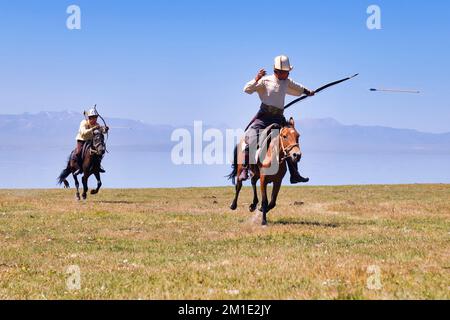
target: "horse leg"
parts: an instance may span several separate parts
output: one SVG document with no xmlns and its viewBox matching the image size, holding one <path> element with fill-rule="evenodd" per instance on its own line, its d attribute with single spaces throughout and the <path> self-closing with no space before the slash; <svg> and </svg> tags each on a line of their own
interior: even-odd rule
<svg viewBox="0 0 450 320">
<path fill-rule="evenodd" d="M 259 202 L 257 193 L 257 189 L 256 185 L 259 178 L 256 174 L 255 176 L 253 176 L 251 181 L 253 192 L 253 201 L 249 208 L 250 213 L 251 212 L 254 212 L 256 209 Z"/>
<path fill-rule="evenodd" d="M 262 213 L 262 226 L 267 225 L 267 218 L 268 206 L 267 187 L 267 183 L 262 175 L 261 180 L 261 187 L 262 207 L 261 206 Z"/>
<path fill-rule="evenodd" d="M 97 180 L 97 187 L 96 189 L 91 191 L 91 194 L 94 195 L 98 193 L 102 185 L 101 178 L 100 179 L 100 174 L 101 173 L 98 172 L 94 173 L 94 174 Z"/>
<path fill-rule="evenodd" d="M 76 190 L 77 190 L 76 192 L 76 196 L 78 200 L 81 200 L 80 196 L 79 187 L 79 181 L 77 175 L 73 174 L 73 177 L 75 182 Z"/>
<path fill-rule="evenodd" d="M 239 150 L 243 149 L 242 148 L 242 140 L 237 146 L 235 152 L 236 152 L 234 165 L 235 164 L 237 167 L 235 177 L 236 181 L 235 190 L 235 196 L 231 205 L 230 204 L 230 209 L 232 210 L 236 210 L 238 202 L 239 194 L 241 190 L 243 184 L 239 177 L 241 174 L 243 170 L 242 159 L 243 155 Z"/>
<path fill-rule="evenodd" d="M 237 179 L 235 190 L 235 197 L 230 207 L 231 210 L 236 210 L 237 208 L 238 199 L 240 191 L 241 191 L 242 185 L 242 181 L 239 181 L 239 179 Z"/>
<path fill-rule="evenodd" d="M 274 208 L 275 208 L 278 195 L 279 192 L 281 187 L 281 180 L 279 181 L 275 181 L 273 185 L 271 201 L 269 205 L 268 204 L 267 212 L 268 212 Z"/>
<path fill-rule="evenodd" d="M 82 178 L 83 190 L 82 196 L 83 200 L 85 200 L 87 199 L 88 183 L 88 179 L 90 175 L 90 174 L 85 173 Z"/>
</svg>

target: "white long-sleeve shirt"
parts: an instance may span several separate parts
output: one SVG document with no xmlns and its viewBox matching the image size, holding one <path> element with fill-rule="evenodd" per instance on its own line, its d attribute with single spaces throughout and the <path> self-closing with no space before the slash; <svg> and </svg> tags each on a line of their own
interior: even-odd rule
<svg viewBox="0 0 450 320">
<path fill-rule="evenodd" d="M 93 128 L 95 127 L 90 125 L 88 120 L 82 120 L 80 124 L 79 130 L 77 136 L 76 135 L 76 140 L 84 141 L 91 140 L 93 137 Z"/>
<path fill-rule="evenodd" d="M 274 75 L 262 77 L 257 83 L 254 79 L 252 81 L 248 82 L 244 88 L 244 92 L 250 94 L 257 92 L 262 102 L 267 105 L 275 107 L 280 109 L 284 109 L 285 103 L 285 99 L 286 95 L 301 96 L 305 91 L 305 87 L 302 85 L 295 82 L 289 78 L 286 80 L 280 80 Z"/>
<path fill-rule="evenodd" d="M 100 126 L 97 124 L 93 126 L 91 125 L 87 119 L 81 121 L 78 133 L 76 137 L 76 140 L 83 141 L 92 140 L 93 138 L 94 132 L 94 128 L 98 125 L 101 131 L 105 134 L 107 131 L 105 127 Z"/>
</svg>

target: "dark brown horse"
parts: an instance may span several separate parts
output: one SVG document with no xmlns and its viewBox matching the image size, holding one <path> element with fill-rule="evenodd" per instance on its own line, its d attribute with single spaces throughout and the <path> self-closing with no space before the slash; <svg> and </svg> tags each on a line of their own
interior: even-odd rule
<svg viewBox="0 0 450 320">
<path fill-rule="evenodd" d="M 58 184 L 64 184 L 64 188 L 70 188 L 69 182 L 67 181 L 67 177 L 71 174 L 73 176 L 77 190 L 76 197 L 80 201 L 79 183 L 77 175 L 83 173 L 82 181 L 83 189 L 82 198 L 86 201 L 88 188 L 88 180 L 91 175 L 94 174 L 97 180 L 97 188 L 91 191 L 91 195 L 97 194 L 102 186 L 100 175 L 101 162 L 106 151 L 106 147 L 104 135 L 101 129 L 98 129 L 93 131 L 93 140 L 85 143 L 87 144 L 83 148 L 82 166 L 81 170 L 73 155 L 74 150 L 68 160 L 67 167 L 62 172 L 58 178 Z"/>
<path fill-rule="evenodd" d="M 267 147 L 266 152 L 258 157 L 257 164 L 250 164 L 250 169 L 254 174 L 251 180 L 254 195 L 252 203 L 249 208 L 250 212 L 255 211 L 259 202 L 258 198 L 256 185 L 258 180 L 261 180 L 261 194 L 262 198 L 261 209 L 263 215 L 262 220 L 262 225 L 267 225 L 267 213 L 276 206 L 276 202 L 282 183 L 282 181 L 287 171 L 286 159 L 289 157 L 296 162 L 300 161 L 302 153 L 300 149 L 299 140 L 300 135 L 295 128 L 294 118 L 291 118 L 287 124 L 280 129 L 278 134 L 267 139 Z M 238 198 L 242 187 L 242 182 L 238 178 L 242 170 L 242 164 L 244 161 L 244 153 L 238 151 L 242 149 L 242 140 L 235 149 L 233 168 L 232 172 L 228 177 L 234 181 L 236 180 L 236 190 L 235 197 L 230 207 L 233 211 L 237 209 Z M 268 202 L 267 187 L 269 183 L 273 183 L 272 195 L 270 203 Z"/>
</svg>

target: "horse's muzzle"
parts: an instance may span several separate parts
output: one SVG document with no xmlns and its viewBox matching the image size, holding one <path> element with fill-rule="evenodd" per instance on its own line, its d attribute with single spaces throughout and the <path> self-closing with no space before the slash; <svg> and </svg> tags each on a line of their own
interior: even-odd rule
<svg viewBox="0 0 450 320">
<path fill-rule="evenodd" d="M 106 150 L 105 149 L 100 147 L 101 148 L 97 148 L 95 151 L 96 154 L 102 157 L 106 152 Z"/>
</svg>

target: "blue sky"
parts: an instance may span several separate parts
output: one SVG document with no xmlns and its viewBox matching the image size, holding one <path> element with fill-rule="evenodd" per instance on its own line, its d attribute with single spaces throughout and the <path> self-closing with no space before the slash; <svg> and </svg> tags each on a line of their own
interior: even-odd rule
<svg viewBox="0 0 450 320">
<path fill-rule="evenodd" d="M 221 1 L 110 1 L 102 0 L 14 1 L 0 0 L 0 113 L 36 112 L 43 110 L 81 110 L 96 102 L 105 115 L 138 119 L 148 122 L 180 125 L 199 120 L 212 124 L 224 123 L 234 127 L 244 127 L 257 110 L 259 103 L 257 97 L 242 94 L 243 85 L 253 77 L 259 68 L 271 69 L 274 55 L 288 54 L 295 67 L 291 78 L 312 88 L 357 72 L 361 74 L 359 78 L 324 92 L 289 111 L 288 116 L 314 118 L 332 117 L 345 124 L 380 125 L 415 129 L 432 132 L 450 132 L 450 104 L 447 94 L 450 81 L 450 2 L 434 0 L 425 2 L 400 0 L 393 1 L 363 0 L 333 1 Z M 65 26 L 67 17 L 66 8 L 72 4 L 80 5 L 82 13 L 82 31 L 69 31 Z M 367 7 L 372 4 L 380 5 L 382 12 L 382 30 L 369 31 L 366 26 Z M 372 87 L 416 88 L 424 92 L 419 95 L 370 93 L 368 89 Z"/>
</svg>

